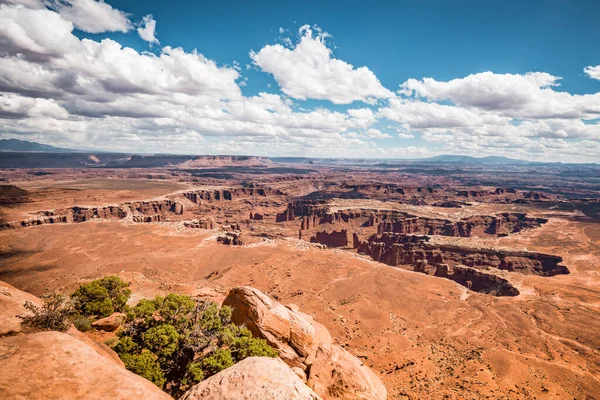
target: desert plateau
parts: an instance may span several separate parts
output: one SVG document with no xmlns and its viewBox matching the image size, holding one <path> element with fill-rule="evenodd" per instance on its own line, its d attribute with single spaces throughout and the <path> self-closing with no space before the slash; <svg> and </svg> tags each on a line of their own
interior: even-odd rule
<svg viewBox="0 0 600 400">
<path fill-rule="evenodd" d="M 446 168 L 444 176 L 407 172 L 414 162 L 373 166 L 280 163 L 267 159 L 215 158 L 226 165 L 213 168 L 170 165 L 151 168 L 12 169 L 3 172 L 0 242 L 0 280 L 38 297 L 51 292 L 71 293 L 82 283 L 113 274 L 130 283 L 133 300 L 175 293 L 222 302 L 233 288 L 251 286 L 283 305 L 292 304 L 326 327 L 334 341 L 375 373 L 386 387 L 388 398 L 592 399 L 600 397 L 600 273 L 600 195 L 596 180 L 569 186 L 551 185 L 526 170 L 547 168 L 531 165 L 503 175 L 513 186 L 487 186 L 492 171 L 503 167 L 477 165 L 477 172 L 464 172 L 471 167 L 432 162 L 431 169 Z M 86 333 L 92 341 L 104 341 L 107 334 Z M 206 156 L 192 161 L 202 165 Z"/>
</svg>

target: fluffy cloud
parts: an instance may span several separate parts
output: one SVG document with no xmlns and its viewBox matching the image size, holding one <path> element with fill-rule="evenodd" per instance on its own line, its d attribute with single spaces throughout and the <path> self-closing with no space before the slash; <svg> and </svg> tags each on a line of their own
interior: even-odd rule
<svg viewBox="0 0 600 400">
<path fill-rule="evenodd" d="M 90 33 L 115 32 L 126 32 L 132 29 L 133 26 L 126 13 L 115 8 L 101 0 L 49 0 L 50 7 L 56 10 L 64 19 L 73 23 L 77 29 Z"/>
<path fill-rule="evenodd" d="M 354 129 L 367 130 L 377 120 L 372 109 L 353 109 L 345 113 L 320 108 L 297 112 L 292 101 L 279 95 L 262 93 L 251 97 L 244 97 L 237 83 L 241 77 L 238 68 L 221 66 L 196 51 L 186 52 L 180 48 L 163 47 L 158 55 L 138 52 L 109 39 L 98 41 L 77 38 L 72 33 L 74 25 L 52 10 L 37 10 L 2 5 L 0 20 L 6 22 L 0 31 L 6 50 L 0 61 L 0 92 L 4 92 L 0 110 L 3 118 L 2 131 L 26 136 L 33 141 L 44 131 L 40 141 L 53 144 L 85 143 L 87 148 L 94 148 L 97 143 L 114 150 L 161 151 L 169 150 L 182 153 L 198 150 L 192 147 L 201 143 L 203 151 L 219 152 L 227 148 L 234 152 L 235 146 L 224 147 L 228 137 L 245 144 L 237 152 L 263 154 L 268 150 L 291 154 L 336 152 L 343 156 L 350 146 L 373 147 L 368 143 L 347 138 L 341 134 Z M 60 41 L 47 40 L 39 31 L 41 26 L 61 37 Z"/>
<path fill-rule="evenodd" d="M 35 98 L 24 97 L 14 94 L 0 94 L 0 117 L 5 118 L 38 117 L 48 117 L 58 119 L 66 119 L 69 114 L 66 110 L 55 101 L 51 99 Z"/>
<path fill-rule="evenodd" d="M 45 9 L 45 6 L 42 0 L 0 0 L 0 4 L 16 5 L 20 5 L 33 9 Z"/>
<path fill-rule="evenodd" d="M 496 125 L 507 125 L 511 118 L 504 117 L 489 113 L 475 112 L 465 108 L 434 103 L 409 100 L 398 98 L 390 99 L 388 107 L 384 107 L 379 110 L 378 115 L 393 121 L 401 123 L 409 129 L 450 128 L 463 128 L 471 126 L 478 126 L 491 124 Z"/>
<path fill-rule="evenodd" d="M 40 58 L 60 56 L 70 51 L 78 45 L 78 39 L 71 34 L 74 25 L 54 12 L 45 9 L 31 9 L 1 4 L 0 11 L 0 52 L 13 56 L 22 55 L 28 58 Z"/>
<path fill-rule="evenodd" d="M 592 119 L 597 118 L 600 113 L 600 94 L 586 95 L 572 95 L 568 93 L 555 91 L 561 78 L 542 72 L 533 72 L 522 75 L 516 74 L 495 74 L 491 72 L 485 72 L 445 82 L 439 81 L 432 78 L 425 78 L 421 80 L 410 79 L 403 83 L 399 92 L 404 95 L 436 101 L 450 101 L 459 107 L 472 108 L 498 113 L 505 116 L 522 119 L 533 118 L 585 118 Z"/>
<path fill-rule="evenodd" d="M 140 37 L 151 45 L 154 44 L 159 44 L 159 42 L 155 35 L 156 26 L 156 22 L 151 14 L 147 14 L 142 20 L 139 27 L 138 26 L 137 31 Z"/>
<path fill-rule="evenodd" d="M 584 71 L 589 78 L 600 80 L 600 65 L 596 66 L 589 66 L 584 69 Z"/>
<path fill-rule="evenodd" d="M 279 44 L 265 46 L 257 53 L 251 51 L 250 56 L 255 64 L 263 71 L 272 74 L 284 93 L 293 98 L 302 100 L 313 99 L 328 100 L 336 104 L 347 104 L 357 101 L 372 103 L 375 99 L 392 97 L 392 93 L 381 85 L 375 74 L 366 67 L 355 68 L 353 65 L 332 57 L 332 51 L 325 45 L 326 34 L 319 31 L 315 34 L 308 26 L 304 26 L 300 28 L 301 39 L 291 50 Z"/>
<path fill-rule="evenodd" d="M 366 131 L 366 134 L 369 138 L 374 139 L 387 139 L 393 137 L 388 134 L 382 132 L 378 129 L 371 128 Z"/>
</svg>

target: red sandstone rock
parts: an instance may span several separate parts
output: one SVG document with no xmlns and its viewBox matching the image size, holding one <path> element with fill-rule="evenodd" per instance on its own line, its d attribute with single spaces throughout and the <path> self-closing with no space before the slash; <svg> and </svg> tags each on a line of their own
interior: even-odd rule
<svg viewBox="0 0 600 400">
<path fill-rule="evenodd" d="M 349 245 L 349 236 L 347 230 L 340 230 L 342 231 L 322 232 L 317 232 L 314 236 L 310 238 L 310 242 L 323 244 L 329 247 L 345 247 Z"/>
<path fill-rule="evenodd" d="M 126 315 L 122 313 L 115 312 L 109 316 L 104 318 L 99 319 L 93 322 L 92 326 L 97 329 L 109 332 L 112 332 L 118 329 L 122 323 L 126 320 Z"/>
</svg>

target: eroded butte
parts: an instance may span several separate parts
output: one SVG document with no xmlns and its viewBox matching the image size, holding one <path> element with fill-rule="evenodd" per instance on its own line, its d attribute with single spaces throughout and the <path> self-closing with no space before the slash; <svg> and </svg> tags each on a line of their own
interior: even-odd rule
<svg viewBox="0 0 600 400">
<path fill-rule="evenodd" d="M 278 165 L 268 160 L 224 158 L 185 160 L 177 167 L 146 165 L 147 159 L 131 158 L 127 168 L 89 169 L 3 170 L 0 191 L 0 280 L 37 295 L 56 290 L 69 292 L 85 281 L 113 273 L 132 283 L 135 296 L 145 297 L 172 292 L 223 297 L 234 287 L 249 284 L 284 304 L 293 303 L 327 327 L 335 342 L 359 358 L 382 378 L 390 398 L 600 399 L 600 226 L 598 194 L 581 180 L 570 187 L 542 184 L 526 174 L 486 175 L 485 171 L 467 177 L 449 169 L 444 175 L 344 165 Z"/>
</svg>

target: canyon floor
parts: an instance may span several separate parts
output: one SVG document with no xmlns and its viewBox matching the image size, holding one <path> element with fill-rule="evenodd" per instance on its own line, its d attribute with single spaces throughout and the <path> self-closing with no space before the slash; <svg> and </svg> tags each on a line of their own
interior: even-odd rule
<svg viewBox="0 0 600 400">
<path fill-rule="evenodd" d="M 70 292 L 83 282 L 113 273 L 132 283 L 135 299 L 173 292 L 219 297 L 235 286 L 251 285 L 285 304 L 294 303 L 328 328 L 335 340 L 380 375 L 392 399 L 600 399 L 600 223 L 565 197 L 554 197 L 549 188 L 545 199 L 520 201 L 534 196 L 519 191 L 499 201 L 491 188 L 419 176 L 409 181 L 384 174 L 380 180 L 411 188 L 426 183 L 436 188 L 430 194 L 402 197 L 396 189 L 372 187 L 372 172 L 323 169 L 313 176 L 277 175 L 246 176 L 222 181 L 151 169 L 144 171 L 88 171 L 50 170 L 47 175 L 5 170 L 0 222 L 29 221 L 24 227 L 7 226 L 0 231 L 0 280 L 39 296 L 51 291 Z M 478 234 L 463 236 L 434 235 L 438 240 L 458 246 L 525 251 L 559 256 L 570 273 L 551 276 L 487 268 L 519 290 L 517 296 L 496 296 L 478 292 L 454 281 L 379 262 L 350 244 L 336 247 L 311 242 L 314 232 L 348 231 L 365 240 L 376 233 L 366 219 L 331 221 L 324 220 L 304 233 L 299 224 L 325 203 L 329 214 L 342 210 L 404 212 L 421 218 L 444 219 L 447 225 L 471 216 L 519 213 L 546 220 L 542 225 L 500 235 Z M 97 217 L 97 208 L 146 201 L 162 215 L 149 222 L 135 222 L 129 217 Z M 454 185 L 477 192 L 462 205 L 444 208 L 435 203 L 459 200 Z M 225 245 L 217 239 L 233 230 L 243 233 L 243 245 Z M 290 204 L 299 199 L 311 207 L 303 214 L 290 215 Z M 66 209 L 70 214 L 66 221 L 54 224 L 48 220 Z M 165 212 L 163 206 L 167 200 L 182 205 Z M 348 177 L 364 183 L 353 186 L 349 197 Z M 146 209 L 135 204 L 131 209 L 147 216 Z M 248 189 L 243 193 L 234 191 L 240 187 Z"/>
</svg>

